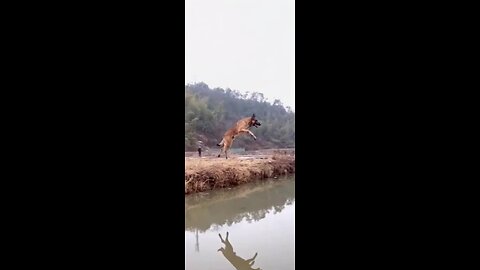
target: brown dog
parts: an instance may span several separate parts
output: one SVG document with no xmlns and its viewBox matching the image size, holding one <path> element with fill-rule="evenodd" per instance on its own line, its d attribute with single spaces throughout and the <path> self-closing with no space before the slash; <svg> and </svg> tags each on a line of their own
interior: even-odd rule
<svg viewBox="0 0 480 270">
<path fill-rule="evenodd" d="M 234 252 L 233 247 L 229 241 L 228 236 L 229 238 L 229 234 L 227 231 L 225 241 L 222 237 L 220 233 L 219 235 L 221 242 L 225 244 L 225 249 L 224 247 L 218 248 L 220 249 L 216 250 L 222 252 L 226 259 L 238 270 L 261 270 L 260 268 L 252 269 L 253 265 L 258 254 L 256 252 L 253 257 L 249 259 L 244 259 L 236 254 L 236 252 Z"/>
<path fill-rule="evenodd" d="M 237 136 L 243 133 L 247 133 L 251 136 L 256 140 L 256 136 L 248 129 L 254 126 L 257 128 L 262 124 L 257 120 L 255 118 L 255 113 L 251 117 L 247 117 L 240 120 L 235 124 L 235 126 L 230 129 L 225 133 L 221 142 L 216 145 L 222 147 L 218 156 L 219 158 L 223 151 L 227 160 L 228 158 L 227 151 L 229 150 L 236 136 Z"/>
</svg>

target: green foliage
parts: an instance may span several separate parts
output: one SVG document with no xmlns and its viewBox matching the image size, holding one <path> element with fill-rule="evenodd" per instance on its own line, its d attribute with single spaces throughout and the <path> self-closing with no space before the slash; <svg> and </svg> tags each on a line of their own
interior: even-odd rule
<svg viewBox="0 0 480 270">
<path fill-rule="evenodd" d="M 195 150 L 197 140 L 202 140 L 207 147 L 218 148 L 216 144 L 220 141 L 227 129 L 231 128 L 239 119 L 250 116 L 254 113 L 262 125 L 258 128 L 251 128 L 252 132 L 258 137 L 257 141 L 253 141 L 250 136 L 241 136 L 236 139 L 233 146 L 249 150 L 267 148 L 278 148 L 295 147 L 295 113 L 288 107 L 284 107 L 280 100 L 275 100 L 272 104 L 265 99 L 263 94 L 257 92 L 242 94 L 235 90 L 218 88 L 210 89 L 204 82 L 191 85 L 185 85 L 185 151 L 191 151 Z"/>
</svg>

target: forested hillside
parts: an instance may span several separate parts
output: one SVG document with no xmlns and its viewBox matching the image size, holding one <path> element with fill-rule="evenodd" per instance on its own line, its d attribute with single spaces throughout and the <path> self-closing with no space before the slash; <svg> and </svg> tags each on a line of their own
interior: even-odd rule
<svg viewBox="0 0 480 270">
<path fill-rule="evenodd" d="M 197 140 L 202 140 L 207 147 L 219 149 L 216 145 L 221 139 L 226 130 L 230 128 L 240 119 L 255 114 L 257 119 L 263 124 L 258 128 L 251 128 L 252 132 L 257 136 L 257 141 L 253 140 L 250 136 L 246 135 L 241 136 L 236 139 L 232 147 L 235 148 L 244 148 L 247 150 L 252 150 L 270 148 L 280 148 L 295 147 L 295 113 L 288 107 L 284 107 L 281 101 L 277 100 L 270 102 L 264 98 L 263 94 L 255 92 L 242 94 L 235 90 L 216 88 L 211 90 L 204 82 L 185 86 L 185 151 L 193 151 Z"/>
</svg>

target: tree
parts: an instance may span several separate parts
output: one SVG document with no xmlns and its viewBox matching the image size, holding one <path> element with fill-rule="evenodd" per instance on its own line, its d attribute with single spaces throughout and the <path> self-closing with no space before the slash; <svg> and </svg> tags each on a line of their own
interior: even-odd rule
<svg viewBox="0 0 480 270">
<path fill-rule="evenodd" d="M 276 99 L 271 105 L 262 93 L 256 92 L 242 94 L 236 90 L 217 88 L 211 89 L 204 83 L 197 84 L 190 84 L 185 86 L 185 149 L 191 151 L 195 150 L 195 142 L 201 138 L 205 145 L 210 147 L 214 147 L 226 130 L 241 118 L 249 116 L 254 112 L 263 126 L 253 130 L 259 139 L 253 144 L 248 136 L 245 138 L 240 137 L 235 142 L 235 147 L 242 147 L 248 149 L 295 147 L 295 114 L 289 106 L 285 108 L 280 100 Z"/>
</svg>

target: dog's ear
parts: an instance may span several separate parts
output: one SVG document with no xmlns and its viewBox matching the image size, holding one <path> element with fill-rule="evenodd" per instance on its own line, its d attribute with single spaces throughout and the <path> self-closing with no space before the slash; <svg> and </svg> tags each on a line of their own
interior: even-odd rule
<svg viewBox="0 0 480 270">
<path fill-rule="evenodd" d="M 254 119 L 255 119 L 255 114 L 253 114 L 251 118 Z"/>
</svg>

